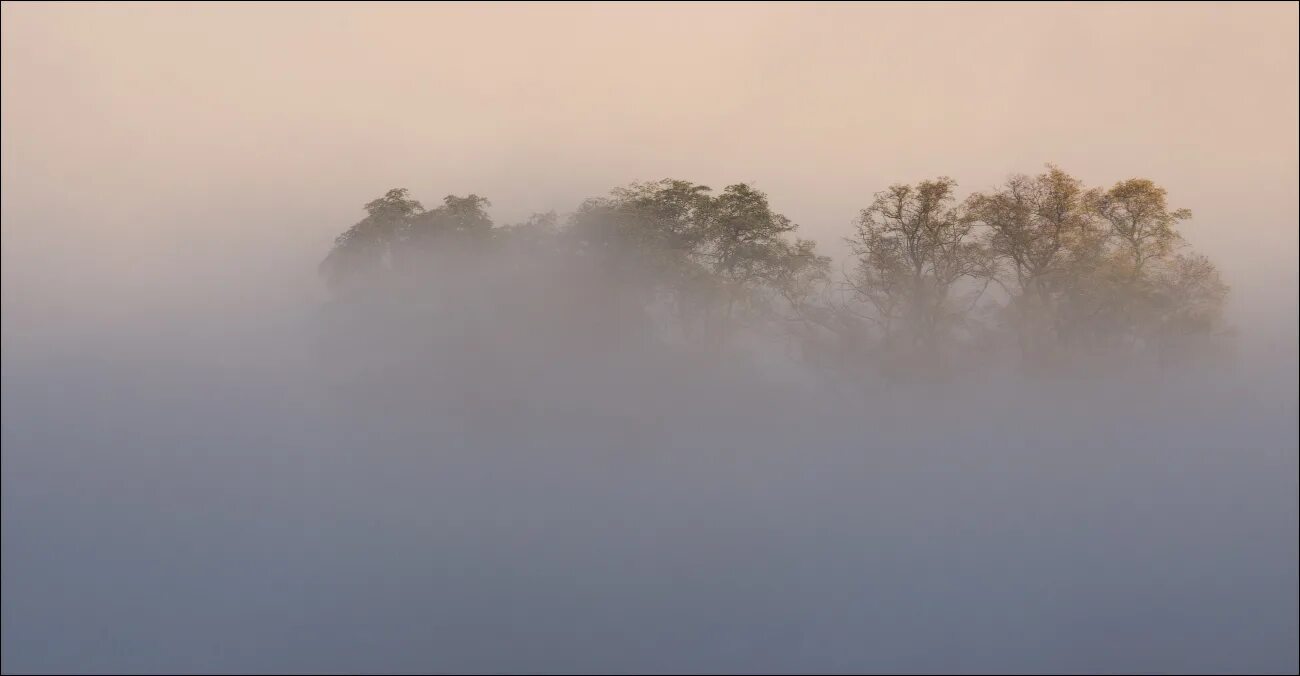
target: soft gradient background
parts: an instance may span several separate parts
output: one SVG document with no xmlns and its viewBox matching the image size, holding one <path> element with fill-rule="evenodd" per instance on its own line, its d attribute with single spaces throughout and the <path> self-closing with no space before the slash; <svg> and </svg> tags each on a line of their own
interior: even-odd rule
<svg viewBox="0 0 1300 676">
<path fill-rule="evenodd" d="M 10 673 L 514 673 L 901 673 L 1297 673 L 1299 515 L 1297 451 L 1297 4 L 879 5 L 3 4 L 2 273 L 0 669 Z M 1185 234 L 1226 271 L 1243 358 L 1203 371 L 1131 369 L 1062 383 L 993 370 L 940 386 L 826 378 L 785 381 L 655 346 L 588 352 L 581 325 L 564 324 L 549 340 L 573 350 L 534 351 L 536 323 L 512 312 L 524 297 L 543 315 L 567 301 L 543 283 L 516 295 L 500 269 L 475 268 L 430 291 L 427 314 L 327 304 L 314 267 L 367 201 L 398 185 L 430 204 L 449 192 L 489 195 L 498 223 L 559 209 L 632 180 L 678 177 L 715 185 L 750 180 L 834 254 L 858 210 L 889 183 L 949 174 L 971 191 L 1053 161 L 1095 184 L 1146 175 L 1197 214 Z"/>
</svg>

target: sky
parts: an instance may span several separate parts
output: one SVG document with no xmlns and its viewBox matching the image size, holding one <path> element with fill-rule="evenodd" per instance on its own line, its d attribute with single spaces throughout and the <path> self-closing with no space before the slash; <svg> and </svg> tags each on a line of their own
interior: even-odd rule
<svg viewBox="0 0 1300 676">
<path fill-rule="evenodd" d="M 1193 210 L 1187 240 L 1216 259 L 1234 285 L 1238 312 L 1270 313 L 1279 298 L 1295 306 L 1297 279 L 1297 7 L 1293 4 L 639 4 L 159 4 L 5 3 L 3 10 L 3 219 L 6 302 L 63 293 L 52 270 L 164 266 L 203 251 L 210 266 L 313 264 L 370 199 L 400 185 L 431 204 L 447 193 L 487 195 L 497 222 L 514 222 L 535 211 L 573 209 L 581 200 L 630 181 L 677 177 L 715 186 L 752 181 L 829 253 L 840 254 L 852 220 L 875 192 L 892 184 L 948 174 L 966 191 L 988 189 L 1012 172 L 1034 172 L 1051 161 L 1097 186 L 1140 175 L 1167 186 L 1172 204 Z"/>
</svg>

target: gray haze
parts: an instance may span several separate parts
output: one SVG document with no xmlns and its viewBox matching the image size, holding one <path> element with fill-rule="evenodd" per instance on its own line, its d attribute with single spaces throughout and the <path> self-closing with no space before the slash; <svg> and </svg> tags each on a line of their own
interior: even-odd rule
<svg viewBox="0 0 1300 676">
<path fill-rule="evenodd" d="M 4 672 L 861 672 L 1296 672 L 1298 665 L 1296 6 L 1105 6 L 587 6 L 4 6 L 3 10 L 3 603 Z M 1042 379 L 995 367 L 935 385 L 817 378 L 775 357 L 708 359 L 663 345 L 600 342 L 594 316 L 574 299 L 596 281 L 512 260 L 442 278 L 421 313 L 332 303 L 315 271 L 331 242 L 386 188 L 408 186 L 431 202 L 444 193 L 486 193 L 499 224 L 576 203 L 634 179 L 749 180 L 839 259 L 850 219 L 889 183 L 949 173 L 974 190 L 1054 160 L 1095 183 L 1149 175 L 1195 213 L 1187 238 L 1219 263 L 1233 289 L 1236 357 L 1207 367 Z"/>
</svg>

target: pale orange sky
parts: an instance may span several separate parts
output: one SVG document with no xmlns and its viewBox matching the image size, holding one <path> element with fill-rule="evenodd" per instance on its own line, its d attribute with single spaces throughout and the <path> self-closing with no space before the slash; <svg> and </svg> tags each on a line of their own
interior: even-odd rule
<svg viewBox="0 0 1300 676">
<path fill-rule="evenodd" d="M 453 192 L 489 195 L 499 223 L 552 207 L 562 211 L 626 181 L 674 176 L 713 185 L 750 180 L 769 193 L 774 204 L 832 252 L 872 193 L 896 182 L 950 174 L 965 191 L 987 188 L 1011 172 L 1034 172 L 1049 160 L 1095 184 L 1144 175 L 1168 187 L 1173 204 L 1194 210 L 1188 239 L 1220 262 L 1248 306 L 1279 285 L 1295 310 L 1298 210 L 1297 4 L 826 4 L 500 4 L 3 4 L 3 217 L 6 300 L 58 286 L 65 266 L 92 256 L 106 266 L 136 266 L 199 249 L 235 260 L 252 240 L 293 247 L 315 261 L 335 234 L 360 217 L 360 205 L 392 186 L 406 186 L 427 203 Z"/>
</svg>

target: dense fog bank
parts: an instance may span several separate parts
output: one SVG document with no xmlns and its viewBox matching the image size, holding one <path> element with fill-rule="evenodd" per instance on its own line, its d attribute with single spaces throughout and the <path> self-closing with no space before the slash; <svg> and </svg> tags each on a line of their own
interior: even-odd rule
<svg viewBox="0 0 1300 676">
<path fill-rule="evenodd" d="M 159 277 L 158 302 L 94 320 L 89 309 L 107 299 L 87 289 L 83 321 L 73 330 L 6 311 L 3 382 L 3 657 L 5 671 L 724 672 L 905 671 L 1294 671 L 1297 659 L 1297 366 L 1240 350 L 1235 359 L 1196 366 L 1042 374 L 1000 364 L 939 379 L 838 378 L 808 372 L 762 341 L 727 358 L 685 343 L 604 333 L 606 315 L 562 303 L 560 289 L 598 291 L 579 270 L 471 268 L 460 279 L 407 302 L 341 301 L 311 292 L 233 293 L 299 283 L 301 273 L 232 282 L 189 307 L 177 289 L 204 290 L 203 275 Z"/>
</svg>

